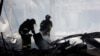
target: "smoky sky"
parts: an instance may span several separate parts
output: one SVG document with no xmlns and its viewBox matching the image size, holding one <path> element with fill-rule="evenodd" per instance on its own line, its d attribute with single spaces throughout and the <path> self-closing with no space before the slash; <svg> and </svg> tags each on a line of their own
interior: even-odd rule
<svg viewBox="0 0 100 56">
<path fill-rule="evenodd" d="M 14 33 L 19 31 L 18 30 L 18 29 L 21 23 L 27 19 L 35 18 L 37 24 L 37 28 L 36 29 L 38 33 L 39 31 L 39 25 L 41 21 L 45 19 L 45 15 L 48 14 L 52 15 L 51 16 L 51 20 L 53 23 L 53 27 L 51 31 L 51 35 L 65 35 L 69 34 L 78 33 L 91 32 L 100 31 L 100 15 L 99 17 L 100 13 L 100 0 L 8 0 L 10 1 L 6 0 L 5 1 L 3 7 L 2 17 L 7 21 L 7 16 L 10 21 L 11 28 Z M 9 19 L 10 14 L 9 16 L 10 10 L 13 12 L 11 12 L 11 16 Z M 9 26 L 8 26 L 6 30 L 10 29 L 9 28 Z M 5 11 L 7 14 L 7 15 L 6 17 Z M 5 6 L 5 10 L 4 9 Z"/>
</svg>

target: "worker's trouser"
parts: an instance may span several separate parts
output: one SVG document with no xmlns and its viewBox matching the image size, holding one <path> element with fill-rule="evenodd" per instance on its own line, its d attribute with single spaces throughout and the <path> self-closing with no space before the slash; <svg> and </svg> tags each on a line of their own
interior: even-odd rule
<svg viewBox="0 0 100 56">
<path fill-rule="evenodd" d="M 26 51 L 31 48 L 31 36 L 33 36 L 29 34 L 27 35 L 21 35 L 22 39 L 22 47 L 23 51 Z"/>
</svg>

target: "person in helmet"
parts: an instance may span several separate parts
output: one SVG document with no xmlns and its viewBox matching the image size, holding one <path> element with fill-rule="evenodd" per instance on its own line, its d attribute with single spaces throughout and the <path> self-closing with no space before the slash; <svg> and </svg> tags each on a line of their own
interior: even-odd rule
<svg viewBox="0 0 100 56">
<path fill-rule="evenodd" d="M 44 33 L 43 34 L 43 35 L 47 35 L 50 36 L 50 31 L 52 27 L 52 21 L 50 20 L 51 16 L 50 15 L 46 15 L 45 17 L 45 21 L 44 19 L 40 24 L 40 32 Z"/>
<path fill-rule="evenodd" d="M 35 19 L 28 19 L 22 23 L 19 28 L 19 34 L 21 35 L 22 41 L 22 49 L 27 49 L 31 48 L 31 37 L 33 35 L 28 32 L 32 32 L 34 34 L 35 34 L 34 27 L 34 26 L 36 23 Z"/>
</svg>

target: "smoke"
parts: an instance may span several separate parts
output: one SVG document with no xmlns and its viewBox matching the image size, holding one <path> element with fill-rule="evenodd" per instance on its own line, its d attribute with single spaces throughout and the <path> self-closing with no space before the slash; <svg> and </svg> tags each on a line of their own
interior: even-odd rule
<svg viewBox="0 0 100 56">
<path fill-rule="evenodd" d="M 40 23 L 43 19 L 44 20 L 46 14 L 50 14 L 51 16 L 51 20 L 53 23 L 53 27 L 51 31 L 51 39 L 53 40 L 64 37 L 65 36 L 76 33 L 80 33 L 91 32 L 100 31 L 100 21 L 99 23 L 100 19 L 100 0 L 8 0 L 12 2 L 12 5 L 10 5 L 10 8 L 13 7 L 14 13 L 12 11 L 12 19 L 11 24 L 13 31 L 16 31 L 16 33 L 18 29 L 20 25 L 20 24 L 28 18 L 34 18 L 36 19 L 36 23 L 37 23 L 36 29 L 39 30 Z M 3 25 L 0 21 L 0 26 L 2 26 L 0 30 L 1 31 L 5 31 L 9 28 L 8 25 L 9 27 L 7 20 Z M 8 10 L 6 9 L 6 11 L 10 11 Z M 16 23 L 18 20 L 18 24 Z M 9 8 L 8 6 L 5 7 Z M 6 2 L 5 5 L 7 5 Z M 5 13 L 4 11 L 3 14 Z M 2 16 L 5 17 L 7 16 Z M 37 32 L 39 32 L 38 30 Z"/>
<path fill-rule="evenodd" d="M 0 29 L 0 32 L 6 32 L 7 31 L 9 26 L 7 20 L 5 20 L 5 23 L 0 22 L 0 27 L 1 25 Z"/>
</svg>

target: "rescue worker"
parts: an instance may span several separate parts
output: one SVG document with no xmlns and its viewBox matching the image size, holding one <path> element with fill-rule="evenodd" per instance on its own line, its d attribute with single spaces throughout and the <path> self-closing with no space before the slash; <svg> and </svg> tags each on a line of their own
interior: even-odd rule
<svg viewBox="0 0 100 56">
<path fill-rule="evenodd" d="M 50 15 L 46 15 L 45 17 L 45 21 L 44 19 L 40 24 L 40 32 L 44 33 L 43 34 L 43 35 L 47 35 L 50 36 L 50 31 L 53 25 L 52 26 L 52 21 L 50 21 L 51 16 Z"/>
<path fill-rule="evenodd" d="M 31 48 L 31 38 L 32 34 L 28 33 L 31 31 L 34 35 L 35 34 L 34 27 L 34 26 L 36 23 L 35 19 L 28 19 L 22 23 L 19 28 L 19 34 L 21 35 L 22 41 L 22 50 L 26 50 Z"/>
</svg>

